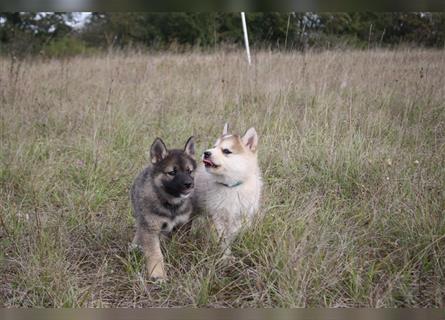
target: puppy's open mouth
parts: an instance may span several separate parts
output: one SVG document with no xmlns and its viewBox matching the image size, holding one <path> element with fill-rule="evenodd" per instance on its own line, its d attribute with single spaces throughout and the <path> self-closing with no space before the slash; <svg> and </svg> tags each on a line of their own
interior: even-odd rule
<svg viewBox="0 0 445 320">
<path fill-rule="evenodd" d="M 207 159 L 203 159 L 203 162 L 206 168 L 216 168 L 219 166 L 215 164 L 211 161 L 212 160 Z"/>
<path fill-rule="evenodd" d="M 191 194 L 191 192 L 187 192 L 189 193 L 182 193 L 181 192 L 180 197 L 184 199 L 189 197 Z"/>
</svg>

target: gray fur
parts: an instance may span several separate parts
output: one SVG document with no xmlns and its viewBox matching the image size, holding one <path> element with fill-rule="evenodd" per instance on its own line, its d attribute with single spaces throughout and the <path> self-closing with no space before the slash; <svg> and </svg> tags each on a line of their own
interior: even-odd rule
<svg viewBox="0 0 445 320">
<path fill-rule="evenodd" d="M 153 216 L 167 218 L 173 225 L 179 216 L 189 216 L 192 212 L 192 197 L 185 199 L 179 199 L 167 195 L 154 185 L 152 179 L 152 172 L 153 174 L 152 164 L 143 170 L 136 178 L 132 186 L 130 195 L 133 208 L 133 213 L 136 220 L 136 223 L 148 230 L 155 227 L 151 225 L 158 220 L 153 221 Z"/>
<path fill-rule="evenodd" d="M 130 190 L 130 196 L 136 223 L 136 232 L 133 243 L 143 249 L 147 262 L 147 272 L 153 278 L 166 278 L 162 253 L 160 249 L 159 235 L 171 232 L 175 226 L 187 223 L 193 210 L 192 202 L 193 186 L 193 173 L 196 168 L 196 162 L 192 157 L 194 150 L 194 143 L 192 137 L 188 140 L 183 150 L 158 150 L 159 146 L 163 146 L 163 142 L 158 137 L 152 146 L 152 162 L 136 178 Z"/>
</svg>

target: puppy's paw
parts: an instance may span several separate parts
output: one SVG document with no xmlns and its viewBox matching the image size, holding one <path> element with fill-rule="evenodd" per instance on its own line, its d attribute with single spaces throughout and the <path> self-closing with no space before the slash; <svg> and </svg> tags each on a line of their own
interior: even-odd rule
<svg viewBox="0 0 445 320">
<path fill-rule="evenodd" d="M 162 277 L 150 276 L 149 278 L 149 282 L 152 282 L 154 284 L 163 284 L 167 282 L 167 278 L 166 277 Z"/>
<path fill-rule="evenodd" d="M 142 251 L 142 247 L 138 244 L 134 242 L 132 242 L 128 244 L 128 252 L 135 252 Z"/>
<path fill-rule="evenodd" d="M 166 281 L 167 280 L 167 276 L 165 271 L 164 268 L 163 268 L 159 266 L 155 266 L 154 268 L 148 268 L 148 270 L 149 280 L 153 282 L 162 283 Z"/>
<path fill-rule="evenodd" d="M 225 251 L 222 256 L 221 259 L 221 263 L 225 266 L 229 266 L 233 265 L 237 262 L 237 258 L 229 251 Z"/>
</svg>

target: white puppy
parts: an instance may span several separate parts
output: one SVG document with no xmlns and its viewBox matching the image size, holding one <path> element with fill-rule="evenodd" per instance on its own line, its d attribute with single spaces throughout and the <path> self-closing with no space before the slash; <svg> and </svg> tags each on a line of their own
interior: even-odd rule
<svg viewBox="0 0 445 320">
<path fill-rule="evenodd" d="M 216 142 L 213 148 L 206 150 L 202 157 L 203 164 L 198 167 L 195 176 L 195 193 L 196 206 L 211 216 L 221 241 L 225 256 L 230 255 L 230 245 L 243 226 L 249 226 L 258 212 L 262 186 L 261 173 L 258 165 L 257 154 L 258 136 L 254 128 L 248 129 L 244 136 L 228 134 L 228 125 L 225 124 L 222 136 Z"/>
</svg>

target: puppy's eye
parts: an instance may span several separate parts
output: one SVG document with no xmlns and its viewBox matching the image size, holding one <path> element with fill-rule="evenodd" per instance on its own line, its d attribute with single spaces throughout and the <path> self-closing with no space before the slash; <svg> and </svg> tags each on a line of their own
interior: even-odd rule
<svg viewBox="0 0 445 320">
<path fill-rule="evenodd" d="M 176 169 L 173 170 L 169 172 L 166 173 L 171 176 L 175 176 L 176 174 Z"/>
<path fill-rule="evenodd" d="M 190 174 L 192 173 L 192 170 L 191 169 L 187 169 L 187 173 Z"/>
<path fill-rule="evenodd" d="M 233 153 L 228 149 L 223 149 L 222 152 L 227 155 Z"/>
</svg>

